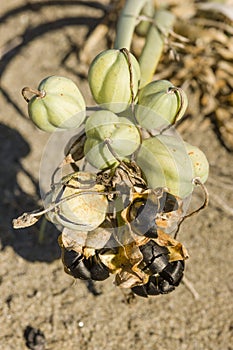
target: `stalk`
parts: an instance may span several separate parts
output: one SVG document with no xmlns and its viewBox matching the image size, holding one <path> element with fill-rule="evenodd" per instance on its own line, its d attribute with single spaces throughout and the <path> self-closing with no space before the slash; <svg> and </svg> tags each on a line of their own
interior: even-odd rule
<svg viewBox="0 0 233 350">
<path fill-rule="evenodd" d="M 125 5 L 120 15 L 117 25 L 116 36 L 114 46 L 115 49 L 119 49 L 124 48 L 128 49 L 130 52 L 130 48 L 135 27 L 138 23 L 138 19 L 139 15 L 146 3 L 151 2 L 151 0 L 127 0 Z"/>
<path fill-rule="evenodd" d="M 152 18 L 154 17 L 155 9 L 153 2 L 154 1 L 147 1 L 140 14 L 139 19 L 141 20 L 139 24 L 137 25 L 135 30 L 138 35 L 141 36 L 145 37 L 148 31 L 150 26 L 150 21 L 149 23 L 148 18 Z"/>
<path fill-rule="evenodd" d="M 162 54 L 165 42 L 170 30 L 171 30 L 174 22 L 174 16 L 169 12 L 165 10 L 158 10 L 155 14 L 149 30 L 147 34 L 145 44 L 143 48 L 142 52 L 139 58 L 139 62 L 141 71 L 141 75 L 140 88 L 141 88 L 150 82 L 153 78 L 154 73 L 156 69 Z"/>
</svg>

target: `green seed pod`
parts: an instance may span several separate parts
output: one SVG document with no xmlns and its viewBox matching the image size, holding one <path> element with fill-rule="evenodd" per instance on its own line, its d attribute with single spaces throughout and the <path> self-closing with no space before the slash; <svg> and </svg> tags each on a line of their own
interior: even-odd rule
<svg viewBox="0 0 233 350">
<path fill-rule="evenodd" d="M 117 162 L 117 160 L 114 156 L 113 151 L 120 160 L 124 159 L 135 151 L 139 146 L 141 141 L 140 134 L 136 126 L 131 121 L 124 117 L 119 117 L 110 111 L 102 110 L 94 113 L 87 119 L 85 127 L 87 138 L 85 143 L 84 152 L 87 159 L 93 166 L 99 169 L 102 169 L 110 166 Z M 106 142 L 108 142 L 113 152 L 111 152 Z"/>
<path fill-rule="evenodd" d="M 143 140 L 141 147 L 137 155 L 136 161 L 142 170 L 143 172 L 149 187 L 153 188 L 162 187 L 167 187 L 169 192 L 174 195 L 183 198 L 191 194 L 193 187 L 192 180 L 194 176 L 191 162 L 183 142 L 178 136 L 159 135 L 159 136 L 150 138 Z"/>
<path fill-rule="evenodd" d="M 140 77 L 140 70 L 139 65 L 135 57 L 130 53 L 126 54 L 127 51 L 123 49 L 119 50 L 115 49 L 110 49 L 102 52 L 96 56 L 90 66 L 88 74 L 88 79 L 91 91 L 96 103 L 104 105 L 105 108 L 117 113 L 121 112 L 127 108 L 132 101 L 132 89 L 134 97 L 137 95 Z"/>
<path fill-rule="evenodd" d="M 105 190 L 103 185 L 96 184 L 96 177 L 94 174 L 86 172 L 79 172 L 66 176 L 59 185 L 56 186 L 55 189 L 48 193 L 45 199 L 45 208 L 48 208 L 55 203 L 55 205 L 46 215 L 48 220 L 62 228 L 66 227 L 66 228 L 78 231 L 91 231 L 98 227 L 105 219 L 108 206 L 108 201 L 105 195 L 100 193 Z"/>
<path fill-rule="evenodd" d="M 140 90 L 138 97 L 138 104 L 136 107 L 136 118 L 139 124 L 143 127 L 147 129 L 159 129 L 168 125 L 173 124 L 182 118 L 186 110 L 188 103 L 187 97 L 185 93 L 182 89 L 176 87 L 170 82 L 166 80 L 158 80 L 150 83 Z"/>
<path fill-rule="evenodd" d="M 207 159 L 204 153 L 197 147 L 185 142 L 185 146 L 188 154 L 191 160 L 191 161 L 193 168 L 194 175 L 195 177 L 199 177 L 202 183 L 205 183 L 208 178 L 209 172 L 209 164 Z"/>
<path fill-rule="evenodd" d="M 29 116 L 36 126 L 42 130 L 49 132 L 54 132 L 59 128 L 63 130 L 66 129 L 76 128 L 81 125 L 85 118 L 85 102 L 82 95 L 74 82 L 67 78 L 59 76 L 50 76 L 41 81 L 37 90 L 25 87 L 22 91 L 22 93 L 25 99 L 28 103 L 28 110 Z M 26 92 L 32 93 L 35 95 L 29 100 L 26 96 Z"/>
</svg>

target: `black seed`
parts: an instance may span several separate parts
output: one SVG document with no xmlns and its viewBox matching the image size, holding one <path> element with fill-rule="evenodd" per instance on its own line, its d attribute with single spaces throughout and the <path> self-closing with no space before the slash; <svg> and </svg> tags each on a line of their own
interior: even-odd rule
<svg viewBox="0 0 233 350">
<path fill-rule="evenodd" d="M 167 281 L 161 278 L 160 277 L 159 283 L 160 293 L 163 294 L 167 294 L 171 292 L 175 289 L 175 286 L 172 285 Z"/>
<path fill-rule="evenodd" d="M 158 245 L 157 243 L 151 240 L 143 246 L 140 247 L 140 251 L 142 252 L 143 256 L 143 261 L 148 269 L 150 270 L 152 274 L 155 274 L 161 272 L 167 265 L 169 261 L 169 257 L 168 256 L 169 252 L 167 248 L 163 246 Z"/>
<path fill-rule="evenodd" d="M 135 294 L 142 297 L 146 297 L 144 298 L 148 297 L 148 295 L 145 285 L 140 285 L 138 286 L 132 287 L 131 289 L 133 292 Z"/>
<path fill-rule="evenodd" d="M 63 262 L 66 267 L 70 268 L 70 266 L 75 265 L 82 257 L 82 255 L 73 250 L 68 250 L 64 249 L 63 252 L 62 258 Z"/>
<path fill-rule="evenodd" d="M 156 204 L 152 201 L 148 199 L 137 198 L 132 203 L 131 202 L 129 214 L 130 212 L 130 219 L 132 228 L 139 234 L 144 235 L 151 238 L 157 238 L 157 227 L 155 223 L 155 220 L 158 208 Z"/>
<path fill-rule="evenodd" d="M 168 256 L 163 254 L 164 255 L 157 256 L 152 263 L 148 267 L 152 274 L 156 274 L 159 273 L 164 270 L 169 262 L 169 260 Z"/>
<path fill-rule="evenodd" d="M 171 284 L 174 285 L 178 285 L 180 282 L 182 278 L 184 269 L 184 261 L 182 260 L 177 260 L 179 261 L 170 262 L 167 266 L 161 273 L 160 275 Z"/>
<path fill-rule="evenodd" d="M 174 211 L 178 209 L 178 204 L 177 200 L 174 195 L 171 194 L 167 192 L 163 192 L 163 196 L 159 199 L 159 212 L 167 213 L 170 212 Z"/>
<path fill-rule="evenodd" d="M 70 272 L 74 278 L 76 278 L 86 280 L 91 278 L 91 274 L 90 271 L 88 262 L 84 259 L 80 261 L 78 261 L 78 263 L 76 265 L 74 264 L 69 268 Z"/>
<path fill-rule="evenodd" d="M 97 256 L 95 256 L 92 258 L 91 265 L 90 269 L 91 279 L 98 281 L 101 281 L 107 279 L 109 276 L 109 271 L 107 267 L 99 260 Z"/>
<path fill-rule="evenodd" d="M 150 276 L 149 280 L 146 286 L 147 291 L 148 295 L 159 295 L 161 293 L 159 288 L 158 281 L 158 277 L 156 276 Z"/>
</svg>

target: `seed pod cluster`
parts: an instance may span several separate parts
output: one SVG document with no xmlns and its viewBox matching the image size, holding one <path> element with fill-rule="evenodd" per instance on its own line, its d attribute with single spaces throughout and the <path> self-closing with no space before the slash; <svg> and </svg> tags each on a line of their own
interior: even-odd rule
<svg viewBox="0 0 233 350">
<path fill-rule="evenodd" d="M 186 142 L 181 137 L 175 130 L 174 125 L 184 115 L 187 105 L 187 98 L 183 90 L 164 80 L 153 81 L 139 90 L 140 74 L 139 66 L 135 57 L 125 49 L 118 50 L 114 49 L 104 51 L 95 58 L 89 69 L 88 80 L 94 100 L 99 104 L 96 111 L 86 111 L 84 99 L 76 86 L 71 80 L 60 77 L 49 77 L 43 80 L 35 94 L 28 102 L 29 116 L 36 125 L 43 130 L 50 132 L 60 129 L 73 129 L 82 126 L 82 132 L 70 140 L 65 152 L 65 164 L 70 163 L 76 169 L 56 182 L 52 182 L 51 190 L 45 197 L 43 214 L 62 231 L 59 241 L 65 271 L 74 277 L 82 279 L 103 280 L 114 274 L 116 285 L 125 288 L 129 288 L 136 294 L 143 297 L 169 293 L 181 282 L 188 253 L 183 245 L 171 236 L 177 232 L 185 216 L 196 178 L 201 184 L 207 180 L 209 168 L 207 159 L 202 151 Z M 31 216 L 21 216 L 34 224 L 36 215 L 40 216 L 40 212 Z M 26 87 L 22 92 L 26 100 L 26 93 L 34 91 Z M 18 220 L 16 226 L 21 228 L 23 223 Z"/>
</svg>

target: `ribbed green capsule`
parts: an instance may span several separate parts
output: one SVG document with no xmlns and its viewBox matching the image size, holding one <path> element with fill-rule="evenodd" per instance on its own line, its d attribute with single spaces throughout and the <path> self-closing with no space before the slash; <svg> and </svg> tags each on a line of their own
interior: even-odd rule
<svg viewBox="0 0 233 350">
<path fill-rule="evenodd" d="M 131 121 L 124 117 L 119 117 L 111 111 L 104 110 L 93 113 L 87 120 L 85 127 L 87 138 L 84 148 L 84 152 L 87 159 L 91 165 L 99 169 L 104 169 L 118 162 L 114 155 L 115 153 L 118 158 L 122 160 L 133 153 L 139 146 L 141 141 L 140 134 L 136 126 Z M 110 152 L 112 148 L 113 152 Z"/>
<path fill-rule="evenodd" d="M 132 93 L 131 88 L 132 86 L 134 98 L 137 95 L 140 77 L 140 70 L 139 65 L 135 57 L 130 52 L 128 56 L 121 50 L 115 49 L 110 49 L 102 52 L 95 57 L 89 68 L 88 77 L 89 84 L 93 97 L 97 103 L 102 105 L 107 109 L 116 113 L 121 112 L 127 108 L 132 101 Z"/>
<path fill-rule="evenodd" d="M 184 198 L 191 194 L 193 189 L 192 180 L 194 176 L 191 161 L 188 155 L 184 144 L 181 139 L 176 136 L 171 135 L 158 135 L 160 136 L 153 137 L 143 140 L 141 147 L 137 155 L 136 160 L 137 164 L 139 165 L 143 172 L 149 187 L 154 189 L 158 187 L 166 187 L 171 194 Z"/>
<path fill-rule="evenodd" d="M 53 132 L 60 129 L 62 130 L 67 129 L 76 128 L 80 126 L 84 120 L 86 113 L 85 109 L 86 107 L 84 99 L 76 84 L 70 79 L 59 76 L 50 76 L 41 81 L 38 87 L 38 90 L 33 90 L 29 88 L 24 88 L 23 91 L 35 92 L 36 94 L 28 101 L 28 112 L 30 118 L 36 126 L 42 130 L 49 132 Z"/>
<path fill-rule="evenodd" d="M 185 93 L 182 89 L 176 87 L 170 82 L 166 80 L 158 80 L 152 82 L 148 84 L 140 90 L 138 97 L 138 104 L 136 107 L 136 118 L 139 124 L 144 128 L 149 130 L 154 129 L 159 129 L 168 125 L 173 124 L 182 118 L 186 110 L 188 103 L 187 97 Z"/>
</svg>

